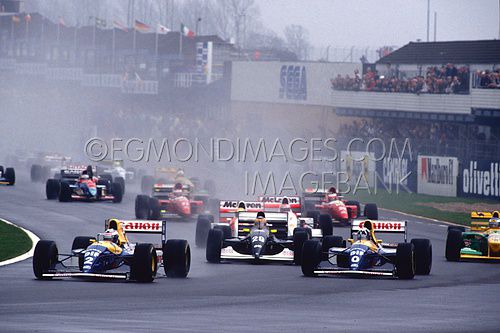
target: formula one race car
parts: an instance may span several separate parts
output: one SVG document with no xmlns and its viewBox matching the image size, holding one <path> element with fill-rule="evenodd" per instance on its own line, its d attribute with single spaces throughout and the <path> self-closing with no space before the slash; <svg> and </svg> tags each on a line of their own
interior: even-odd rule
<svg viewBox="0 0 500 333">
<path fill-rule="evenodd" d="M 107 177 L 103 176 L 95 177 L 94 175 L 95 169 L 90 166 L 70 166 L 60 170 L 60 176 L 56 179 L 48 179 L 46 183 L 46 196 L 49 200 L 58 198 L 60 202 L 67 202 L 75 200 L 86 201 L 112 201 L 119 204 L 122 201 L 123 191 L 120 183 L 113 182 Z"/>
<path fill-rule="evenodd" d="M 400 279 L 413 279 L 415 274 L 426 275 L 430 273 L 432 262 L 432 245 L 428 239 L 413 239 L 407 244 L 407 221 L 370 221 L 354 220 L 351 227 L 351 234 L 353 238 L 347 241 L 352 244 L 349 248 L 341 236 L 324 237 L 322 242 L 315 240 L 306 241 L 303 248 L 301 269 L 304 275 L 310 277 L 321 275 L 381 276 L 396 277 Z M 399 233 L 404 234 L 404 243 L 389 244 L 375 238 L 375 230 L 379 233 Z"/>
<path fill-rule="evenodd" d="M 447 235 L 445 255 L 448 261 L 475 260 L 500 260 L 500 212 L 496 211 L 492 212 L 471 212 L 471 227 L 470 231 L 466 232 L 464 227 L 456 226 L 449 226 Z"/>
<path fill-rule="evenodd" d="M 171 217 L 175 215 L 185 218 L 193 218 L 205 211 L 208 200 L 208 196 L 204 194 L 193 194 L 189 186 L 178 183 L 174 184 L 155 184 L 153 188 L 153 193 L 151 197 L 146 195 L 137 195 L 135 203 L 135 214 L 137 219 L 145 219 L 156 220 Z"/>
<path fill-rule="evenodd" d="M 255 261 L 268 260 L 290 261 L 300 265 L 302 252 L 302 246 L 306 240 L 313 238 L 319 239 L 332 233 L 331 220 L 329 226 L 323 225 L 323 229 L 314 229 L 312 218 L 300 218 L 291 210 L 287 199 L 283 199 L 282 206 L 278 211 L 255 211 L 255 207 L 265 208 L 266 202 L 240 202 L 229 224 L 225 223 L 216 223 L 213 228 L 209 226 L 206 244 L 206 257 L 208 262 L 217 263 L 222 259 L 250 259 Z M 197 227 L 197 240 L 201 239 L 198 234 L 206 222 L 199 219 Z M 221 205 L 227 206 L 227 202 L 221 202 Z"/>
<path fill-rule="evenodd" d="M 358 201 L 350 200 L 345 200 L 337 191 L 335 187 L 331 187 L 327 191 L 323 190 L 307 190 L 303 195 L 303 211 L 307 217 L 312 217 L 317 224 L 322 217 L 322 215 L 329 215 L 335 221 L 346 226 L 354 219 L 363 216 L 371 220 L 378 220 L 378 208 L 376 204 L 370 203 L 365 204 L 364 207 L 363 214 L 361 214 L 361 205 Z"/>
<path fill-rule="evenodd" d="M 52 176 L 53 174 L 56 179 L 60 169 L 66 167 L 71 161 L 71 157 L 65 156 L 59 154 L 51 153 L 43 153 L 45 154 L 40 154 L 34 159 L 33 159 L 35 163 L 31 165 L 30 172 L 30 177 L 32 182 L 44 182 Z"/>
<path fill-rule="evenodd" d="M 96 279 L 111 279 L 134 280 L 141 282 L 152 282 L 157 274 L 158 266 L 163 266 L 166 277 L 187 277 L 190 267 L 190 248 L 187 241 L 178 239 L 167 240 L 166 221 L 129 221 L 113 219 L 105 220 L 105 233 L 100 233 L 95 237 L 76 237 L 73 242 L 71 254 L 59 254 L 55 241 L 42 240 L 38 242 L 35 248 L 33 259 L 33 271 L 37 279 L 46 280 L 61 277 Z M 126 235 L 131 233 L 150 234 L 161 234 L 161 244 L 156 245 L 147 243 L 130 243 Z"/>
<path fill-rule="evenodd" d="M 106 160 L 101 162 L 96 167 L 97 173 L 102 176 L 105 175 L 112 181 L 117 182 L 121 184 L 123 189 L 123 193 L 125 193 L 125 185 L 126 181 L 129 182 L 133 182 L 135 179 L 135 169 L 131 168 L 126 170 L 123 166 L 123 161 L 116 161 Z"/>
<path fill-rule="evenodd" d="M 10 167 L 4 169 L 4 167 L 0 165 L 0 185 L 9 185 L 11 186 L 15 184 L 16 177 L 15 176 L 15 172 L 14 168 Z"/>
</svg>

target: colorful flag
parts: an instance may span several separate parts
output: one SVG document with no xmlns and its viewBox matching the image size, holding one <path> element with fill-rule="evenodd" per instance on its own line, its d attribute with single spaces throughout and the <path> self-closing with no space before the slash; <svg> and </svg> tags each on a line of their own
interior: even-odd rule
<svg viewBox="0 0 500 333">
<path fill-rule="evenodd" d="M 187 27 L 182 23 L 181 24 L 181 32 L 185 37 L 194 38 L 195 35 L 194 32 Z"/>
<path fill-rule="evenodd" d="M 171 30 L 169 29 L 164 26 L 160 24 L 158 24 L 157 29 L 157 33 L 160 34 L 166 34 Z"/>
<path fill-rule="evenodd" d="M 30 14 L 26 14 L 24 17 L 24 18 L 26 22 L 30 22 L 31 20 L 31 15 Z"/>
<path fill-rule="evenodd" d="M 120 21 L 114 20 L 113 23 L 114 27 L 121 30 L 125 32 L 128 32 L 128 28 L 122 23 Z"/>
<path fill-rule="evenodd" d="M 146 25 L 147 24 L 141 22 L 137 20 L 135 20 L 134 29 L 140 32 L 146 33 L 144 32 L 149 32 L 150 28 L 150 26 Z"/>
<path fill-rule="evenodd" d="M 59 25 L 62 26 L 67 27 L 66 23 L 65 22 L 62 17 L 59 17 Z"/>
<path fill-rule="evenodd" d="M 12 18 L 12 22 L 17 23 L 21 22 L 20 21 L 20 20 L 19 16 L 13 15 Z"/>
</svg>

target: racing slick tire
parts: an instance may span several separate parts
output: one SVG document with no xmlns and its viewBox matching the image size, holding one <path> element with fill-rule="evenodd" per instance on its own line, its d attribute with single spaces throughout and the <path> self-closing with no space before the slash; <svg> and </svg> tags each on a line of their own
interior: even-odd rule
<svg viewBox="0 0 500 333">
<path fill-rule="evenodd" d="M 364 209 L 364 215 L 367 219 L 372 220 L 378 220 L 378 208 L 376 204 L 372 203 L 366 203 Z"/>
<path fill-rule="evenodd" d="M 412 243 L 400 243 L 397 245 L 395 262 L 396 272 L 396 276 L 400 279 L 413 279 L 415 274 L 414 247 Z"/>
<path fill-rule="evenodd" d="M 58 198 L 60 190 L 60 184 L 59 180 L 53 179 L 48 179 L 46 183 L 46 194 L 47 200 L 54 200 Z"/>
<path fill-rule="evenodd" d="M 120 183 L 115 182 L 111 184 L 111 193 L 113 196 L 113 203 L 121 203 L 123 198 L 123 189 Z"/>
<path fill-rule="evenodd" d="M 196 227 L 195 238 L 195 245 L 198 247 L 202 248 L 206 247 L 208 234 L 211 228 L 211 224 L 209 220 L 205 217 L 201 216 L 198 216 Z"/>
<path fill-rule="evenodd" d="M 448 225 L 447 231 L 449 232 L 451 230 L 459 230 L 461 232 L 465 232 L 466 230 L 464 226 L 458 226 L 450 225 L 449 227 Z"/>
<path fill-rule="evenodd" d="M 310 239 L 310 235 L 304 230 L 306 228 L 296 228 L 294 231 L 293 236 L 294 252 L 294 256 L 293 260 L 296 265 L 300 265 L 302 262 L 302 253 L 303 247 L 305 242 Z"/>
<path fill-rule="evenodd" d="M 55 242 L 47 240 L 40 240 L 37 244 L 34 251 L 33 260 L 33 268 L 34 274 L 37 279 L 46 280 L 53 279 L 50 277 L 43 277 L 43 274 L 47 272 L 49 269 L 53 269 L 55 265 L 58 261 L 58 250 Z"/>
<path fill-rule="evenodd" d="M 71 249 L 73 253 L 73 251 L 79 249 L 85 249 L 92 244 L 91 239 L 94 239 L 94 237 L 84 236 L 78 236 L 74 238 Z M 82 271 L 83 269 L 84 258 L 82 253 L 82 255 L 78 255 L 78 262 L 79 270 Z"/>
<path fill-rule="evenodd" d="M 111 183 L 113 182 L 113 178 L 111 174 L 107 173 L 102 173 L 104 174 L 99 175 L 99 177 L 101 180 L 105 180 L 110 182 Z"/>
<path fill-rule="evenodd" d="M 218 229 L 211 229 L 208 234 L 207 240 L 206 255 L 206 260 L 210 263 L 220 263 L 221 257 L 221 251 L 223 243 L 223 234 L 222 230 Z"/>
<path fill-rule="evenodd" d="M 213 229 L 218 229 L 222 231 L 223 233 L 223 240 L 225 240 L 231 238 L 232 238 L 232 234 L 231 229 L 229 225 L 217 225 L 213 227 L 215 228 Z"/>
<path fill-rule="evenodd" d="M 296 234 L 294 233 L 302 231 L 307 233 L 309 237 L 307 238 L 310 239 L 312 238 L 312 229 L 307 227 L 297 227 L 293 230 L 293 234 Z"/>
<path fill-rule="evenodd" d="M 11 186 L 15 184 L 16 177 L 15 176 L 15 172 L 14 168 L 10 167 L 9 167 L 5 169 L 5 173 L 2 173 L 7 181 L 9 186 Z"/>
<path fill-rule="evenodd" d="M 319 226 L 322 232 L 323 237 L 333 235 L 333 226 L 332 217 L 328 214 L 321 214 L 319 217 Z"/>
<path fill-rule="evenodd" d="M 318 210 L 313 210 L 311 211 L 307 211 L 306 213 L 306 217 L 314 219 L 313 220 L 315 229 L 319 225 L 319 221 L 320 211 Z"/>
<path fill-rule="evenodd" d="M 4 168 L 1 164 L 0 167 L 0 174 L 2 174 L 2 176 L 4 172 Z"/>
<path fill-rule="evenodd" d="M 447 235 L 445 252 L 445 256 L 448 262 L 449 261 L 455 262 L 460 261 L 460 252 L 463 246 L 463 240 L 462 231 L 454 229 L 448 231 Z"/>
<path fill-rule="evenodd" d="M 142 193 L 146 194 L 150 194 L 152 191 L 153 186 L 154 184 L 154 180 L 153 176 L 148 175 L 144 175 L 141 179 L 141 189 Z"/>
<path fill-rule="evenodd" d="M 166 242 L 163 249 L 163 262 L 165 273 L 168 277 L 180 278 L 184 278 L 188 275 L 190 268 L 191 260 L 191 256 L 190 247 L 187 240 L 177 239 L 171 239 Z"/>
<path fill-rule="evenodd" d="M 37 164 L 34 164 L 31 166 L 30 173 L 31 182 L 40 182 L 42 179 L 42 172 L 43 174 L 42 166 Z"/>
<path fill-rule="evenodd" d="M 208 219 L 210 223 L 214 223 L 214 216 L 210 214 L 199 214 L 197 219 L 199 220 L 199 219 L 203 218 Z"/>
<path fill-rule="evenodd" d="M 302 252 L 302 256 L 301 269 L 304 276 L 309 277 L 313 277 L 318 275 L 314 271 L 321 261 L 321 243 L 317 240 L 309 240 L 304 243 Z"/>
<path fill-rule="evenodd" d="M 136 245 L 133 256 L 133 261 L 131 269 L 131 275 L 133 279 L 139 282 L 152 282 L 156 276 L 157 268 L 157 260 L 156 251 L 153 245 L 146 243 Z"/>
<path fill-rule="evenodd" d="M 159 201 L 157 198 L 150 198 L 149 201 L 149 214 L 148 219 L 151 220 L 159 220 L 161 217 L 161 209 Z"/>
<path fill-rule="evenodd" d="M 357 211 L 356 218 L 359 218 L 361 215 L 361 207 L 359 202 L 354 200 L 350 200 L 346 202 L 345 205 L 355 206 L 357 207 Z"/>
<path fill-rule="evenodd" d="M 115 177 L 114 180 L 114 182 L 119 183 L 122 187 L 122 191 L 124 195 L 125 193 L 125 179 L 122 177 Z"/>
<path fill-rule="evenodd" d="M 61 182 L 60 185 L 60 189 L 58 198 L 60 202 L 67 202 L 71 201 L 72 191 L 69 184 L 65 182 Z"/>
<path fill-rule="evenodd" d="M 323 237 L 322 242 L 322 260 L 326 260 L 325 261 L 329 259 L 329 249 L 333 247 L 343 247 L 343 238 L 340 236 L 335 236 L 329 235 L 331 236 L 327 236 Z"/>
<path fill-rule="evenodd" d="M 137 195 L 135 202 L 135 215 L 137 219 L 143 220 L 148 219 L 149 215 L 150 208 L 149 205 L 149 196 L 145 195 Z"/>
<path fill-rule="evenodd" d="M 432 264 L 432 245 L 429 239 L 412 239 L 411 242 L 414 246 L 415 256 L 415 275 L 429 275 L 431 270 Z"/>
</svg>

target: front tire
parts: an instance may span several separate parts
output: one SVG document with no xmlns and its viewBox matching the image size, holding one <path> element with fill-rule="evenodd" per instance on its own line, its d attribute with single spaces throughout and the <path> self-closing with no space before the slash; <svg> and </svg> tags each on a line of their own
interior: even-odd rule
<svg viewBox="0 0 500 333">
<path fill-rule="evenodd" d="M 157 262 L 156 251 L 153 245 L 145 243 L 146 244 L 137 244 L 134 251 L 133 260 L 133 264 L 131 268 L 133 278 L 138 282 L 145 283 L 152 282 L 156 276 L 157 268 Z"/>
<path fill-rule="evenodd" d="M 14 168 L 10 167 L 9 167 L 5 169 L 5 173 L 4 176 L 6 180 L 7 181 L 9 186 L 11 186 L 15 184 L 16 179 L 15 172 Z"/>
<path fill-rule="evenodd" d="M 378 208 L 376 204 L 372 203 L 367 203 L 364 208 L 364 214 L 367 219 L 372 220 L 378 220 Z"/>
<path fill-rule="evenodd" d="M 112 188 L 113 202 L 114 203 L 120 203 L 122 202 L 123 194 L 123 190 L 122 186 L 118 183 L 114 182 L 111 187 Z"/>
<path fill-rule="evenodd" d="M 69 184 L 64 182 L 63 182 L 61 183 L 60 184 L 60 188 L 59 195 L 58 197 L 60 202 L 67 202 L 71 201 L 72 197 L 72 189 L 71 189 Z"/>
<path fill-rule="evenodd" d="M 149 197 L 146 195 L 139 195 L 136 197 L 135 204 L 135 215 L 137 219 L 148 219 L 149 215 L 150 208 L 149 205 Z"/>
<path fill-rule="evenodd" d="M 302 258 L 301 269 L 304 276 L 309 277 L 314 277 L 318 275 L 314 271 L 321 261 L 321 243 L 317 240 L 309 240 L 304 243 L 302 254 Z"/>
<path fill-rule="evenodd" d="M 46 280 L 53 279 L 50 277 L 43 277 L 43 274 L 49 270 L 54 268 L 58 261 L 58 251 L 55 241 L 42 240 L 37 243 L 34 251 L 33 260 L 33 268 L 34 274 L 37 279 Z"/>
<path fill-rule="evenodd" d="M 448 261 L 456 262 L 460 261 L 460 252 L 463 246 L 463 238 L 462 231 L 456 229 L 452 229 L 448 231 L 446 242 L 445 256 Z"/>
<path fill-rule="evenodd" d="M 322 237 L 334 235 L 333 234 L 333 224 L 332 217 L 328 214 L 321 214 L 319 217 L 319 225 L 322 232 Z"/>
<path fill-rule="evenodd" d="M 198 247 L 202 248 L 206 247 L 207 243 L 208 234 L 211 228 L 211 224 L 208 218 L 198 216 L 196 228 L 195 239 L 195 245 Z"/>
<path fill-rule="evenodd" d="M 223 234 L 222 230 L 216 229 L 211 229 L 208 234 L 206 252 L 206 260 L 210 263 L 220 263 L 221 259 L 221 251 L 223 243 Z"/>
<path fill-rule="evenodd" d="M 163 252 L 163 261 L 165 273 L 167 277 L 184 278 L 188 275 L 190 268 L 191 261 L 191 257 L 190 246 L 186 240 L 176 239 L 171 239 L 173 240 L 168 240 L 164 247 Z"/>
<path fill-rule="evenodd" d="M 306 231 L 302 230 L 298 230 L 293 234 L 294 252 L 294 263 L 298 265 L 302 264 L 302 252 L 305 242 L 309 239 L 309 235 Z"/>
<path fill-rule="evenodd" d="M 429 239 L 412 239 L 411 242 L 414 246 L 415 254 L 415 274 L 420 275 L 429 275 L 431 270 L 432 264 L 432 245 Z"/>
<path fill-rule="evenodd" d="M 397 245 L 396 256 L 396 260 L 395 264 L 396 268 L 396 274 L 399 279 L 413 279 L 415 274 L 414 247 L 412 243 L 400 243 Z"/>
</svg>

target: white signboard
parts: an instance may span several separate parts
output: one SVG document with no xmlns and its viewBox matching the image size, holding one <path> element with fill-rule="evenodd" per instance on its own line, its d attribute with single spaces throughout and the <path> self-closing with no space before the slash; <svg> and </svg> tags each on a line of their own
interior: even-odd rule
<svg viewBox="0 0 500 333">
<path fill-rule="evenodd" d="M 458 160 L 456 157 L 427 156 L 418 156 L 418 168 L 417 189 L 418 193 L 442 196 L 456 197 L 457 193 Z"/>
</svg>

